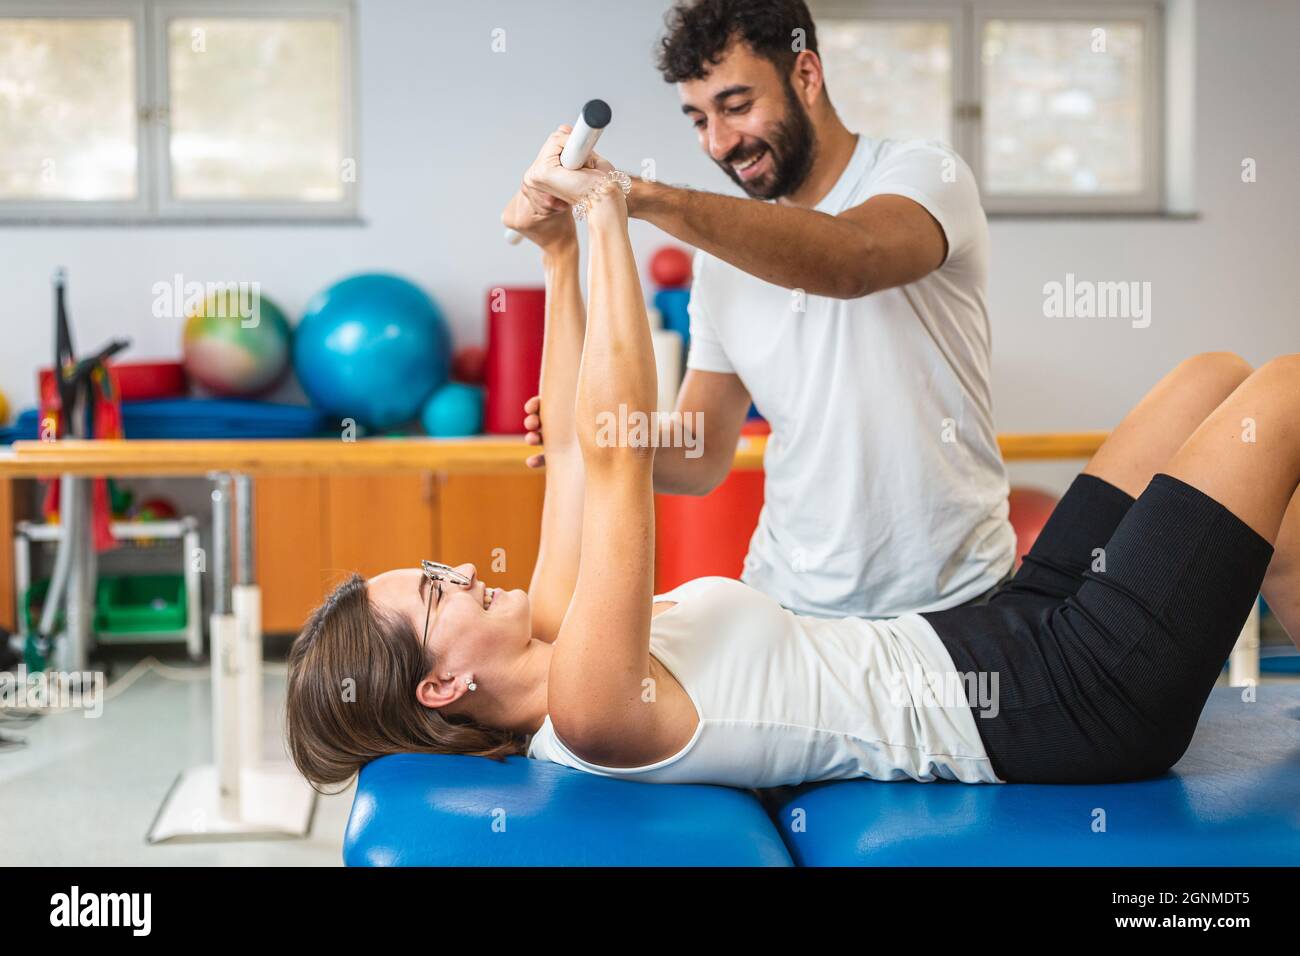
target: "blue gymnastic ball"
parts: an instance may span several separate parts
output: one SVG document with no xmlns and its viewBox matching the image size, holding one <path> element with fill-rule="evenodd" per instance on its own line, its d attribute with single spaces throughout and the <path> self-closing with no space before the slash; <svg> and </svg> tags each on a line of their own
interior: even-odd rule
<svg viewBox="0 0 1300 956">
<path fill-rule="evenodd" d="M 338 282 L 312 298 L 295 332 L 293 346 L 294 369 L 306 394 L 318 408 L 342 418 L 351 418 L 369 429 L 387 429 L 415 418 L 428 398 L 448 380 L 451 355 L 451 336 L 443 315 L 431 298 L 419 286 L 397 276 L 367 273 Z"/>
<path fill-rule="evenodd" d="M 484 397 L 482 388 L 454 382 L 445 385 L 436 391 L 425 404 L 421 413 L 421 422 L 427 434 L 436 437 L 461 437 L 481 434 L 483 426 Z"/>
</svg>

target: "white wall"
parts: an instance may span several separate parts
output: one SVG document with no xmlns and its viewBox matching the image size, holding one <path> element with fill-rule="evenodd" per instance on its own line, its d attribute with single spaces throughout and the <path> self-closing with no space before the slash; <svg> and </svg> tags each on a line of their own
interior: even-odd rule
<svg viewBox="0 0 1300 956">
<path fill-rule="evenodd" d="M 71 306 L 79 348 L 88 349 L 116 334 L 134 338 L 134 357 L 176 355 L 179 345 L 178 322 L 151 318 L 152 285 L 179 272 L 189 279 L 260 281 L 264 292 L 296 314 L 314 291 L 349 273 L 372 269 L 396 271 L 420 282 L 447 310 L 459 341 L 481 341 L 485 291 L 495 284 L 540 282 L 536 259 L 526 248 L 503 245 L 497 216 L 520 173 L 545 135 L 592 95 L 609 100 L 616 117 L 600 148 L 628 170 L 652 156 L 662 180 L 724 191 L 730 185 L 699 151 L 672 89 L 660 81 L 650 62 L 665 0 L 475 0 L 359 0 L 361 125 L 360 178 L 363 225 L 245 226 L 241 225 L 0 227 L 0 387 L 16 406 L 31 404 L 36 366 L 51 352 L 49 275 L 57 264 L 70 268 Z M 1200 0 L 1197 9 L 1195 220 L 994 220 L 992 292 L 996 420 L 1004 431 L 1109 428 L 1159 374 L 1190 352 L 1232 348 L 1254 361 L 1299 348 L 1295 224 L 1300 186 L 1293 167 L 1300 148 L 1295 106 L 1300 97 L 1300 5 L 1293 0 Z M 1154 321 L 1145 330 L 1117 321 L 1044 319 L 1042 285 L 1071 273 L 1086 279 L 1151 281 Z M 1074 467 L 1016 469 L 1057 485 Z M 637 223 L 634 240 L 645 254 L 661 240 L 656 230 Z M 1240 182 L 1242 157 L 1257 159 L 1258 183 Z M 491 30 L 505 28 L 507 52 L 491 52 Z"/>
</svg>

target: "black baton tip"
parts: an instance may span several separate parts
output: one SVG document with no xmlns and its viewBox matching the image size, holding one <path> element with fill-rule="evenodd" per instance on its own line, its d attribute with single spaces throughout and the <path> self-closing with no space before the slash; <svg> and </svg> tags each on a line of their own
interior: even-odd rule
<svg viewBox="0 0 1300 956">
<path fill-rule="evenodd" d="M 606 102 L 600 99 L 592 99 L 585 104 L 582 109 L 582 117 L 584 122 L 593 129 L 602 129 L 609 124 L 612 118 L 612 110 Z"/>
</svg>

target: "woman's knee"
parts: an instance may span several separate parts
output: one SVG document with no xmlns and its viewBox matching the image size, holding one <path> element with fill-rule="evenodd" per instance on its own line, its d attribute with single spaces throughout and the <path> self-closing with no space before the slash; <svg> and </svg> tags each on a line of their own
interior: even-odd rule
<svg viewBox="0 0 1300 956">
<path fill-rule="evenodd" d="M 1294 383 L 1300 383 L 1300 353 L 1291 353 L 1278 356 L 1261 365 L 1254 374 L 1261 377 Z"/>
<path fill-rule="evenodd" d="M 1262 420 L 1270 418 L 1280 427 L 1274 429 L 1276 435 L 1286 436 L 1291 443 L 1300 442 L 1300 436 L 1293 426 L 1300 408 L 1300 353 L 1292 353 L 1273 358 L 1256 369 L 1242 388 L 1240 404 L 1249 412 L 1256 412 Z"/>
<path fill-rule="evenodd" d="M 1197 354 L 1183 361 L 1178 367 L 1178 374 L 1191 377 L 1206 388 L 1227 395 L 1248 378 L 1255 370 L 1246 360 L 1236 353 L 1228 351 L 1217 351 Z"/>
</svg>

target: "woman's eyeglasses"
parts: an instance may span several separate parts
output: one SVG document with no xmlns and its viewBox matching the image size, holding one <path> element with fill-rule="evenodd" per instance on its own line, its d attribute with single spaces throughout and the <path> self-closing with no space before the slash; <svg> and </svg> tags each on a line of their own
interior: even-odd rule
<svg viewBox="0 0 1300 956">
<path fill-rule="evenodd" d="M 421 563 L 421 570 L 431 583 L 427 600 L 426 615 L 421 645 L 423 649 L 427 640 L 427 632 L 432 608 L 435 587 L 441 601 L 443 581 L 461 586 L 469 586 L 472 581 L 469 577 L 447 565 L 423 559 Z"/>
</svg>

